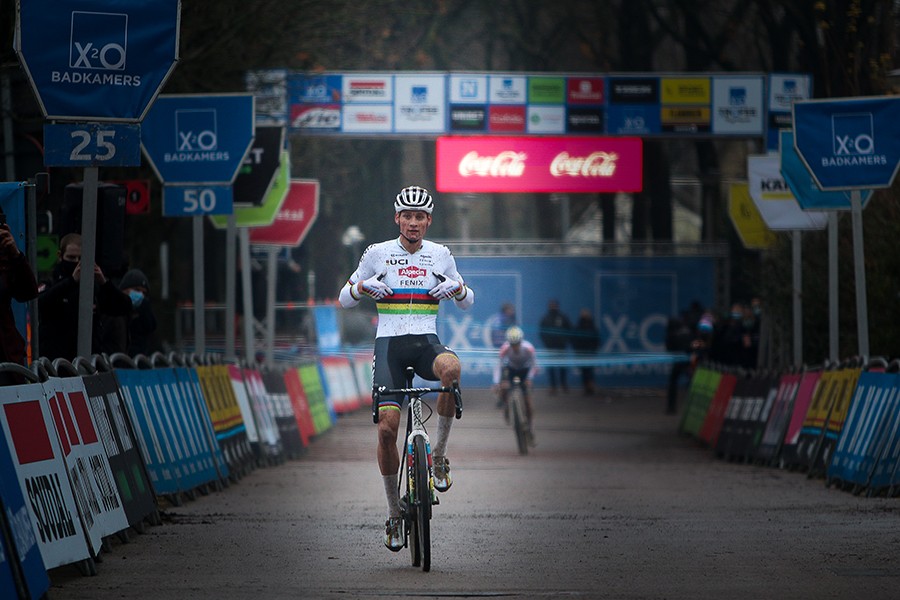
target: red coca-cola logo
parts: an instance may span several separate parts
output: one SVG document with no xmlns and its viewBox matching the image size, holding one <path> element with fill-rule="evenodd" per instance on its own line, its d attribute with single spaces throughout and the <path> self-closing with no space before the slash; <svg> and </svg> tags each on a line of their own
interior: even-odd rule
<svg viewBox="0 0 900 600">
<path fill-rule="evenodd" d="M 504 151 L 494 156 L 479 156 L 476 151 L 471 151 L 465 155 L 459 163 L 458 172 L 464 177 L 474 176 L 489 177 L 521 177 L 525 169 L 525 161 L 528 155 L 524 152 Z"/>
<path fill-rule="evenodd" d="M 550 164 L 550 172 L 555 177 L 567 176 L 576 177 L 612 177 L 615 173 L 618 154 L 611 152 L 594 152 L 587 156 L 570 156 L 568 152 L 563 151 L 556 155 Z"/>
<path fill-rule="evenodd" d="M 410 266 L 399 270 L 399 275 L 403 277 L 414 278 L 423 277 L 427 274 L 427 270 L 414 266 Z"/>
</svg>

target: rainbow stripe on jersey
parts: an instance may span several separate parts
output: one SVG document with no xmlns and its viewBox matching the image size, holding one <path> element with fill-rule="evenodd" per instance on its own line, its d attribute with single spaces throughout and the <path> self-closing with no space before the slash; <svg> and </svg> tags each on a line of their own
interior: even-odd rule
<svg viewBox="0 0 900 600">
<path fill-rule="evenodd" d="M 437 315 L 440 301 L 429 295 L 428 290 L 420 289 L 409 289 L 407 290 L 394 290 L 394 294 L 378 301 L 376 305 L 379 315 Z"/>
</svg>

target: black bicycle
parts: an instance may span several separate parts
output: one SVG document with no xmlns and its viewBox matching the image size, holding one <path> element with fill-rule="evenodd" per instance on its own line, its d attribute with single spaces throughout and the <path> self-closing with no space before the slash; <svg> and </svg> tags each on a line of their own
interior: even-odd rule
<svg viewBox="0 0 900 600">
<path fill-rule="evenodd" d="M 462 415 L 462 401 L 458 382 L 453 382 L 452 386 L 412 388 L 414 371 L 411 367 L 406 369 L 406 388 L 388 389 L 383 386 L 373 388 L 372 416 L 375 423 L 379 420 L 378 401 L 383 396 L 407 396 L 409 400 L 405 447 L 406 491 L 401 501 L 404 530 L 404 546 L 410 547 L 412 566 L 421 566 L 423 571 L 429 571 L 431 563 L 431 547 L 430 524 L 433 505 L 439 503 L 434 486 L 432 449 L 424 424 L 432 414 L 431 408 L 422 400 L 426 393 L 453 393 L 455 401 L 455 416 L 458 420 Z M 429 416 L 422 419 L 422 406 L 429 408 Z M 401 476 L 405 466 L 401 460 Z"/>
<path fill-rule="evenodd" d="M 525 403 L 525 383 L 520 377 L 514 377 L 510 388 L 507 393 L 507 409 L 514 429 L 518 448 L 520 454 L 526 455 L 528 452 L 530 430 Z"/>
</svg>

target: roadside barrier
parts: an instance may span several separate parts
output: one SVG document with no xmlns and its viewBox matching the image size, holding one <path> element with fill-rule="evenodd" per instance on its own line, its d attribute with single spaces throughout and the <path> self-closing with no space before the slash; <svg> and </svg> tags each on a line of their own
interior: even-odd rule
<svg viewBox="0 0 900 600">
<path fill-rule="evenodd" d="M 0 598 L 42 598 L 49 590 L 48 570 L 72 564 L 84 575 L 96 575 L 104 552 L 111 552 L 111 536 L 128 543 L 130 529 L 142 534 L 148 525 L 160 525 L 159 504 L 163 499 L 173 506 L 232 484 L 254 468 L 277 464 L 300 456 L 308 445 L 332 427 L 338 416 L 359 408 L 370 392 L 367 374 L 371 372 L 370 357 L 358 356 L 311 360 L 291 368 L 262 370 L 252 365 L 220 364 L 214 358 L 151 355 L 78 358 L 74 362 L 37 360 L 30 369 L 12 363 L 0 363 L 0 502 Z M 326 373 L 331 385 L 322 385 Z"/>
<path fill-rule="evenodd" d="M 808 478 L 823 478 L 826 484 L 860 494 L 893 496 L 900 491 L 900 360 L 888 364 L 877 358 L 864 365 L 854 359 L 828 368 L 783 373 L 769 372 L 747 372 L 710 364 L 700 365 L 693 375 L 686 397 L 686 406 L 678 431 L 696 439 L 723 459 L 778 467 L 806 473 Z"/>
</svg>

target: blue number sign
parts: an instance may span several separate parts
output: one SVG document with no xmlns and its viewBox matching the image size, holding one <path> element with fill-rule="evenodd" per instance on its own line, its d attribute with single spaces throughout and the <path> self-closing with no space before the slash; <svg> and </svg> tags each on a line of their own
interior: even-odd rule
<svg viewBox="0 0 900 600">
<path fill-rule="evenodd" d="M 214 215 L 230 215 L 233 211 L 233 194 L 231 185 L 188 186 L 174 185 L 165 185 L 163 199 L 163 216 L 194 216 L 207 214 Z"/>
<path fill-rule="evenodd" d="M 140 126 L 136 124 L 98 122 L 94 123 L 68 123 L 46 124 L 44 128 L 44 164 L 49 167 L 104 166 L 140 166 Z"/>
</svg>

